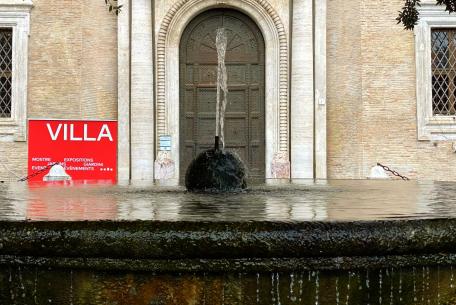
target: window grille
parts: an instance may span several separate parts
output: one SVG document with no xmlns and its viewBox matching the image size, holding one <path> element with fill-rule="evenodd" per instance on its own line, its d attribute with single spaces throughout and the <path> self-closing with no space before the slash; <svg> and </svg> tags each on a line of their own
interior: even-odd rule
<svg viewBox="0 0 456 305">
<path fill-rule="evenodd" d="M 432 29 L 432 89 L 433 111 L 434 115 L 452 116 L 456 115 L 456 29 L 439 29 Z"/>
<path fill-rule="evenodd" d="M 12 42 L 13 33 L 11 28 L 0 28 L 0 118 L 11 118 L 12 92 L 12 50 L 13 40 Z"/>
</svg>

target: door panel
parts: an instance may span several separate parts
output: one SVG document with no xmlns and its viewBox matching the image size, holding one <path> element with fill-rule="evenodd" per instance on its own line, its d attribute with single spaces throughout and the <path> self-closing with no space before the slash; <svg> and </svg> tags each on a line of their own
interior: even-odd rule
<svg viewBox="0 0 456 305">
<path fill-rule="evenodd" d="M 265 163 L 264 57 L 264 41 L 260 31 L 250 18 L 239 12 L 232 10 L 213 10 L 204 13 L 194 19 L 187 27 L 182 37 L 180 49 L 180 159 L 181 182 L 191 160 L 200 152 L 213 147 L 215 132 L 216 87 L 217 73 L 217 54 L 215 44 L 216 28 L 224 27 L 226 31 L 228 40 L 226 59 L 229 92 L 227 98 L 228 102 L 225 118 L 225 148 L 237 153 L 247 167 L 249 178 L 258 179 L 264 179 Z"/>
</svg>

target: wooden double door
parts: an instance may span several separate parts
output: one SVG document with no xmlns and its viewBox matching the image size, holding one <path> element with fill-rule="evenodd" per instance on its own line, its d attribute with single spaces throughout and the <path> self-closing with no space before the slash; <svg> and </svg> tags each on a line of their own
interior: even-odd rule
<svg viewBox="0 0 456 305">
<path fill-rule="evenodd" d="M 228 40 L 226 55 L 226 62 L 228 85 L 229 92 L 227 98 L 228 102 L 225 118 L 225 148 L 237 153 L 247 167 L 249 179 L 265 179 L 265 105 L 264 101 L 265 67 L 265 50 L 263 37 L 258 27 L 249 17 L 235 10 L 223 9 L 204 12 L 194 19 L 187 27 L 182 37 L 180 47 L 180 165 L 181 181 L 183 181 L 187 167 L 196 155 L 214 146 L 215 126 L 216 92 L 217 70 L 217 53 L 215 43 L 217 29 L 223 27 L 226 32 Z"/>
</svg>

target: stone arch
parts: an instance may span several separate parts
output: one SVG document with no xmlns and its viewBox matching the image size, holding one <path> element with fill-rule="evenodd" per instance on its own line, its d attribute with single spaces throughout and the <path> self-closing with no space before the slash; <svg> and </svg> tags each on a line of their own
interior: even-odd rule
<svg viewBox="0 0 456 305">
<path fill-rule="evenodd" d="M 164 17 L 157 37 L 156 54 L 157 91 L 156 102 L 156 124 L 157 136 L 164 135 L 173 135 L 175 139 L 179 139 L 179 46 L 182 34 L 190 21 L 204 11 L 215 8 L 229 8 L 241 11 L 249 16 L 259 27 L 265 39 L 266 45 L 266 86 L 265 90 L 266 116 L 266 178 L 289 178 L 289 173 L 282 171 L 278 175 L 273 169 L 272 163 L 274 159 L 283 159 L 284 155 L 288 160 L 289 142 L 289 90 L 288 73 L 289 69 L 288 56 L 288 43 L 285 28 L 278 14 L 266 0 L 182 0 L 173 5 Z M 179 141 L 175 140 L 172 144 L 171 151 L 171 157 L 176 164 L 175 169 L 179 169 L 178 159 L 179 147 Z M 178 179 L 180 173 L 174 173 L 174 180 Z"/>
</svg>

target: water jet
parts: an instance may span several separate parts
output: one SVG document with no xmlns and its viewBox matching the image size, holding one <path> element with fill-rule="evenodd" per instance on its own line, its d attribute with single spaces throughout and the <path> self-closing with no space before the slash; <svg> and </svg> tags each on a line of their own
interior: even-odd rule
<svg viewBox="0 0 456 305">
<path fill-rule="evenodd" d="M 227 102 L 228 87 L 227 82 L 227 73 L 225 63 L 225 56 L 227 45 L 227 37 L 224 28 L 218 28 L 216 36 L 216 48 L 218 56 L 217 79 L 216 118 L 216 127 L 214 148 L 202 152 L 191 162 L 187 170 L 185 178 L 185 184 L 189 192 L 238 192 L 246 189 L 247 187 L 245 166 L 240 158 L 232 152 L 225 150 L 224 127 L 224 119 Z"/>
</svg>

